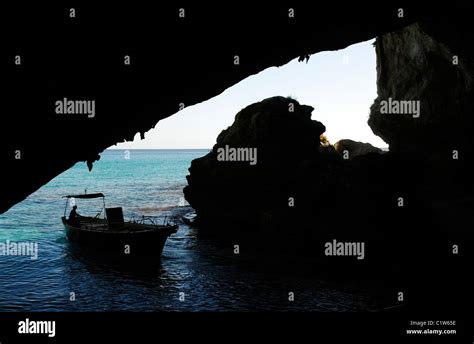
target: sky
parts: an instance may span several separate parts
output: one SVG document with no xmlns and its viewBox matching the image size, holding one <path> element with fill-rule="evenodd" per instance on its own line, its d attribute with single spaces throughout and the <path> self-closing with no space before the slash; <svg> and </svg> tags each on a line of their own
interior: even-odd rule
<svg viewBox="0 0 474 344">
<path fill-rule="evenodd" d="M 273 96 L 291 96 L 302 104 L 314 106 L 312 119 L 322 122 L 326 127 L 326 136 L 332 144 L 341 139 L 350 139 L 368 143 L 381 148 L 389 146 L 382 140 L 373 134 L 367 123 L 370 106 L 376 97 L 376 61 L 375 50 L 372 44 L 374 39 L 350 46 L 342 50 L 327 52 L 321 52 L 311 56 L 308 63 L 300 62 L 296 59 L 281 67 L 272 67 L 245 79 L 210 100 L 188 107 L 161 121 L 152 129 L 146 133 L 143 141 L 137 133 L 133 142 L 121 143 L 110 148 L 115 149 L 211 149 L 219 133 L 233 123 L 235 115 L 242 109 L 251 104 Z"/>
</svg>

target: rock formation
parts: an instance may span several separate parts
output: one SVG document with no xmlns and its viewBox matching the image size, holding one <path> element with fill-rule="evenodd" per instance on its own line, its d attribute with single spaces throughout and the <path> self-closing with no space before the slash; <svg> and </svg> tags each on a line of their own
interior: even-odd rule
<svg viewBox="0 0 474 344">
<path fill-rule="evenodd" d="M 334 144 L 335 150 L 338 153 L 342 155 L 347 154 L 347 159 L 352 159 L 358 156 L 364 155 L 370 153 L 379 153 L 379 154 L 383 153 L 382 149 L 375 147 L 368 143 L 364 143 L 355 141 L 348 139 L 344 139 L 339 141 Z"/>
<path fill-rule="evenodd" d="M 288 199 L 291 195 L 291 190 L 301 177 L 299 174 L 304 167 L 318 162 L 320 141 L 319 137 L 326 129 L 321 123 L 311 119 L 312 107 L 300 104 L 292 98 L 273 97 L 251 105 L 240 111 L 236 116 L 233 125 L 221 132 L 213 149 L 209 154 L 192 162 L 188 179 L 189 186 L 184 189 L 186 199 L 196 210 L 200 222 L 211 226 L 223 223 L 239 225 L 254 233 L 262 222 L 266 223 L 271 214 L 267 213 L 276 209 L 287 209 Z M 253 166 L 247 161 L 219 161 L 218 151 L 226 146 L 237 149 L 256 149 L 257 163 Z"/>
<path fill-rule="evenodd" d="M 347 140 L 340 141 L 337 148 L 350 150 L 351 159 L 346 159 L 333 149 L 322 149 L 320 138 L 325 129 L 324 125 L 311 118 L 313 107 L 300 104 L 292 98 L 274 97 L 248 106 L 238 113 L 233 124 L 221 132 L 212 151 L 204 157 L 194 160 L 189 170 L 188 185 L 184 190 L 186 199 L 196 211 L 201 234 L 233 237 L 245 233 L 270 233 L 274 236 L 300 235 L 307 230 L 307 235 L 324 236 L 324 230 L 315 229 L 313 219 L 317 217 L 320 224 L 332 222 L 333 230 L 345 232 L 348 218 L 342 219 L 335 218 L 338 209 L 350 209 L 349 214 L 355 214 L 376 203 L 374 194 L 367 198 L 371 191 L 375 192 L 382 181 L 379 176 L 372 178 L 369 185 L 366 173 L 369 166 L 380 163 L 378 170 L 392 168 L 392 174 L 399 169 L 383 161 L 380 155 L 366 157 L 366 153 L 380 153 L 378 149 L 370 145 Z M 256 149 L 256 165 L 246 161 L 221 161 L 219 152 L 231 149 Z M 395 187 L 398 183 L 394 182 L 390 188 Z"/>
<path fill-rule="evenodd" d="M 375 7 L 368 5 L 343 6 L 326 4 L 323 9 L 301 4 L 294 8 L 294 17 L 290 17 L 288 7 L 266 6 L 234 6 L 230 9 L 202 4 L 184 7 L 184 16 L 179 6 L 162 4 L 155 10 L 132 4 L 108 6 L 76 6 L 74 18 L 66 6 L 11 6 L 1 25 L 9 34 L 5 37 L 2 76 L 4 84 L 3 120 L 0 142 L 4 182 L 0 199 L 1 213 L 79 161 L 87 161 L 90 168 L 104 149 L 124 140 L 130 140 L 139 132 L 142 136 L 160 120 L 177 112 L 182 105 L 189 106 L 216 96 L 239 81 L 271 66 L 282 66 L 294 58 L 327 50 L 339 49 L 398 29 L 427 17 L 433 20 L 432 31 L 444 41 L 449 41 L 455 48 L 467 46 L 461 38 L 446 34 L 445 30 L 456 33 L 461 24 L 464 31 L 469 31 L 469 11 L 443 6 L 405 6 L 402 18 L 398 14 L 398 2 L 388 1 Z M 96 114 L 94 118 L 58 115 L 54 111 L 54 101 L 62 98 L 96 100 Z M 443 18 L 446 22 L 436 25 L 437 18 Z M 458 20 L 459 15 L 465 15 L 467 20 Z M 464 35 L 465 42 L 471 42 L 468 35 Z M 235 64 L 236 55 L 240 63 Z"/>
<path fill-rule="evenodd" d="M 472 114 L 474 110 L 474 74 L 473 59 L 460 55 L 445 44 L 436 40 L 424 31 L 420 24 L 414 24 L 406 28 L 378 37 L 375 43 L 377 58 L 377 84 L 378 96 L 371 108 L 371 114 L 368 122 L 374 132 L 388 143 L 392 151 L 409 152 L 425 155 L 456 148 L 472 151 L 473 141 L 471 133 L 474 126 Z M 395 102 L 419 102 L 419 114 L 408 113 L 381 113 L 381 102 Z"/>
<path fill-rule="evenodd" d="M 472 286 L 467 277 L 473 255 L 471 210 L 474 205 L 474 184 L 471 177 L 474 172 L 472 164 L 474 142 L 472 137 L 474 104 L 472 47 L 460 43 L 472 37 L 472 33 L 451 39 L 431 22 L 421 23 L 378 37 L 376 41 L 378 97 L 372 106 L 368 123 L 374 132 L 389 144 L 390 152 L 381 154 L 378 149 L 345 139 L 334 146 L 336 151 L 314 144 L 306 135 L 319 139 L 322 130 L 291 132 L 298 126 L 277 124 L 288 129 L 284 137 L 291 137 L 295 154 L 267 155 L 262 168 L 258 166 L 253 170 L 247 165 L 232 170 L 216 161 L 215 150 L 224 144 L 245 146 L 247 136 L 252 145 L 264 147 L 265 139 L 273 142 L 275 154 L 282 145 L 277 139 L 268 139 L 272 134 L 281 139 L 281 131 L 263 130 L 272 127 L 274 118 L 279 123 L 305 117 L 304 106 L 299 105 L 294 117 L 280 117 L 277 104 L 293 101 L 285 98 L 272 98 L 246 108 L 237 116 L 235 124 L 220 135 L 212 153 L 192 164 L 185 194 L 201 221 L 202 233 L 219 236 L 229 232 L 234 240 L 242 240 L 246 231 L 251 234 L 248 246 L 256 246 L 261 250 L 270 246 L 277 251 L 270 257 L 279 257 L 282 250 L 293 252 L 293 256 L 310 255 L 319 261 L 318 269 L 327 273 L 361 274 L 368 271 L 371 278 L 389 281 L 390 288 L 407 290 L 416 303 L 428 307 L 441 300 L 437 297 L 443 292 L 443 303 L 436 306 L 470 305 L 473 300 L 469 290 Z M 369 250 L 366 261 L 351 264 L 328 258 L 320 247 L 334 239 L 345 241 L 363 242 Z M 456 282 L 444 280 L 438 275 L 440 270 L 454 272 Z M 353 153 L 348 160 L 339 154 L 345 147 Z M 466 249 L 461 256 L 457 257 L 459 245 Z M 265 118 L 267 123 L 263 125 L 258 118 Z M 316 126 L 307 120 L 305 126 Z M 300 157 L 297 151 L 305 151 Z M 424 266 L 420 270 L 413 266 Z"/>
</svg>

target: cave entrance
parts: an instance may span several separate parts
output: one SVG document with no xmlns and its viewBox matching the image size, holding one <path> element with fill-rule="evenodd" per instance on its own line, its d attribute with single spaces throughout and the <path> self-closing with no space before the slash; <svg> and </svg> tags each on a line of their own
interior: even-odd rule
<svg viewBox="0 0 474 344">
<path fill-rule="evenodd" d="M 333 144 L 342 139 L 366 142 L 383 149 L 387 148 L 387 144 L 372 132 L 367 123 L 370 107 L 377 95 L 376 84 L 376 55 L 372 40 L 358 43 L 337 51 L 327 51 L 312 55 L 308 61 L 299 62 L 297 57 L 282 67 L 272 67 L 248 78 L 229 88 L 219 95 L 205 102 L 189 107 L 159 122 L 155 128 L 147 132 L 143 141 L 137 133 L 133 142 L 122 143 L 110 148 L 127 149 L 167 149 L 212 148 L 219 133 L 233 123 L 235 115 L 242 109 L 251 104 L 273 96 L 289 96 L 296 99 L 301 104 L 309 105 L 314 107 L 312 118 L 326 125 L 325 137 Z"/>
<path fill-rule="evenodd" d="M 314 107 L 312 118 L 324 124 L 326 128 L 325 136 L 333 144 L 342 139 L 351 139 L 356 141 L 367 142 L 379 148 L 386 148 L 387 144 L 381 139 L 373 134 L 367 122 L 370 107 L 376 97 L 376 55 L 372 39 L 337 51 L 326 51 L 311 55 L 308 61 L 299 62 L 297 57 L 284 66 L 269 68 L 238 83 L 212 99 L 186 108 L 174 115 L 160 121 L 155 128 L 146 132 L 145 139 L 141 140 L 138 132 L 133 141 L 120 143 L 107 150 L 110 154 L 102 153 L 100 161 L 94 164 L 93 173 L 89 173 L 82 162 L 77 163 L 74 167 L 51 181 L 45 188 L 58 187 L 62 193 L 79 193 L 85 190 L 96 191 L 112 190 L 112 194 L 119 205 L 127 201 L 129 195 L 140 191 L 149 202 L 137 209 L 144 213 L 157 211 L 156 204 L 161 204 L 163 208 L 175 205 L 186 205 L 181 190 L 186 184 L 186 176 L 190 161 L 206 154 L 215 143 L 219 133 L 233 123 L 235 115 L 242 109 L 251 104 L 273 96 L 293 97 L 301 104 L 309 105 Z M 159 162 L 148 157 L 145 153 L 134 151 L 144 149 L 189 149 L 176 158 L 171 169 L 171 155 L 163 155 Z M 148 176 L 155 176 L 147 184 L 135 182 L 129 182 L 139 168 Z M 156 178 L 166 182 L 161 190 L 152 190 Z M 120 194 L 115 195 L 116 185 L 125 186 Z M 108 179 L 109 184 L 104 187 L 99 181 Z M 67 183 L 68 188 L 63 190 L 61 182 Z M 173 168 L 179 169 L 179 173 L 174 172 Z"/>
</svg>

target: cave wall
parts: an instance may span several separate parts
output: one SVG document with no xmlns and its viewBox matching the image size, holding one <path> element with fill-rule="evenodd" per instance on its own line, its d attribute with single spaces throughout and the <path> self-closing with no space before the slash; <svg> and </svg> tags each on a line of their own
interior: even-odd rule
<svg viewBox="0 0 474 344">
<path fill-rule="evenodd" d="M 449 22 L 448 16 L 443 16 L 439 21 L 425 20 L 402 29 L 378 37 L 375 43 L 377 55 L 377 87 L 378 95 L 371 107 L 368 122 L 374 133 L 382 138 L 389 144 L 391 152 L 406 159 L 415 160 L 419 166 L 407 164 L 403 169 L 412 174 L 403 184 L 409 184 L 411 179 L 417 181 L 412 185 L 417 199 L 417 207 L 430 210 L 428 217 L 432 220 L 431 227 L 455 235 L 470 227 L 472 222 L 469 210 L 473 205 L 474 184 L 471 177 L 474 172 L 472 161 L 474 154 L 474 139 L 472 134 L 474 127 L 474 49 L 470 42 L 474 41 L 473 31 L 466 25 L 471 12 L 466 10 L 459 14 L 455 22 Z M 381 103 L 389 98 L 400 100 L 414 100 L 420 102 L 420 116 L 416 118 L 409 114 L 381 114 Z"/>
<path fill-rule="evenodd" d="M 137 132 L 144 133 L 155 126 L 158 121 L 177 112 L 181 103 L 189 106 L 214 97 L 241 80 L 271 66 L 281 66 L 301 55 L 342 48 L 401 28 L 425 18 L 443 19 L 452 24 L 458 12 L 456 8 L 405 6 L 403 19 L 398 16 L 399 2 L 389 1 L 375 7 L 367 5 L 344 6 L 338 5 L 294 7 L 296 17 L 288 18 L 288 7 L 230 5 L 223 7 L 203 4 L 185 7 L 186 18 L 178 18 L 179 6 L 162 4 L 155 8 L 137 4 L 106 6 L 75 6 L 76 18 L 71 18 L 67 5 L 12 5 L 2 11 L 0 25 L 4 33 L 1 67 L 3 90 L 0 148 L 3 180 L 0 201 L 0 212 L 4 212 L 59 174 L 80 161 L 87 161 L 90 168 L 103 150 L 116 143 L 132 139 Z M 63 98 L 96 100 L 97 113 L 94 118 L 59 116 L 54 112 L 54 101 Z M 131 56 L 131 65 L 124 66 L 124 55 Z M 240 65 L 234 65 L 235 54 L 240 57 Z M 21 66 L 14 63 L 16 56 L 21 56 Z"/>
<path fill-rule="evenodd" d="M 392 151 L 417 154 L 426 156 L 446 153 L 453 150 L 460 150 L 464 153 L 472 151 L 472 140 L 471 135 L 474 124 L 473 116 L 474 110 L 474 66 L 472 56 L 465 51 L 453 49 L 448 45 L 434 38 L 429 32 L 449 43 L 449 38 L 436 35 L 440 28 L 430 30 L 428 25 L 415 23 L 403 29 L 378 37 L 375 43 L 377 58 L 377 86 L 378 96 L 371 107 L 370 117 L 368 122 L 374 133 L 386 141 Z M 387 103 L 390 98 L 396 101 L 412 101 L 419 102 L 419 114 L 383 113 L 383 101 Z M 466 31 L 464 35 L 466 46 L 472 36 Z"/>
</svg>

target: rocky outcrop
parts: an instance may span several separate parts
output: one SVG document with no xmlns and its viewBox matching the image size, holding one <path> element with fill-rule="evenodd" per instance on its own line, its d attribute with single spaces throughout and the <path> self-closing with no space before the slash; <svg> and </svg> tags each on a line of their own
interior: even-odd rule
<svg viewBox="0 0 474 344">
<path fill-rule="evenodd" d="M 421 24 L 413 24 L 407 28 L 378 37 L 375 43 L 377 58 L 377 84 L 378 96 L 371 108 L 370 118 L 368 122 L 374 133 L 389 143 L 390 150 L 424 155 L 444 153 L 450 149 L 462 149 L 464 153 L 472 150 L 473 139 L 471 133 L 474 128 L 474 120 L 472 115 L 474 111 L 474 71 L 473 58 L 458 54 L 444 43 L 436 40 L 425 32 Z"/>
<path fill-rule="evenodd" d="M 240 244 L 245 237 L 250 237 L 245 243 L 245 248 L 255 247 L 273 259 L 281 259 L 283 252 L 291 252 L 291 257 L 309 256 L 316 259 L 316 270 L 331 274 L 382 279 L 394 295 L 401 289 L 410 297 L 409 303 L 425 309 L 436 303 L 436 309 L 464 304 L 468 310 L 473 301 L 472 284 L 466 276 L 471 268 L 473 247 L 471 210 L 474 205 L 474 184 L 471 177 L 474 171 L 470 163 L 473 157 L 473 65 L 472 30 L 459 35 L 453 29 L 459 27 L 466 28 L 467 14 L 463 14 L 461 22 L 450 21 L 448 12 L 442 21 L 428 20 L 376 38 L 378 96 L 371 108 L 369 123 L 373 131 L 389 144 L 391 151 L 381 155 L 379 150 L 363 144 L 344 140 L 331 149 L 329 145 L 319 146 L 308 142 L 321 131 L 292 132 L 293 126 L 280 123 L 304 117 L 304 107 L 298 106 L 302 112 L 293 118 L 270 115 L 279 113 L 278 103 L 292 100 L 273 98 L 246 108 L 233 125 L 220 135 L 212 153 L 192 164 L 185 194 L 201 221 L 199 231 L 204 235 L 228 236 Z M 263 145 L 268 139 L 280 149 L 282 137 L 293 137 L 295 155 L 268 155 L 267 169 L 245 165 L 238 168 L 227 168 L 217 161 L 216 150 L 224 144 L 245 146 L 247 136 L 252 145 Z M 323 252 L 324 244 L 335 239 L 349 242 L 363 242 L 367 248 L 367 258 L 360 262 L 328 258 Z M 274 120 L 287 129 L 285 134 L 263 128 L 272 128 Z M 456 282 L 440 278 L 439 271 L 452 271 Z M 345 149 L 351 151 L 347 160 L 340 155 Z M 262 140 L 255 140 L 259 132 L 265 132 Z M 455 253 L 459 247 L 465 248 L 462 254 Z M 265 118 L 265 125 L 254 118 Z M 298 150 L 305 151 L 305 155 L 298 156 Z M 315 126 L 306 119 L 307 126 Z"/>
<path fill-rule="evenodd" d="M 377 84 L 378 96 L 371 107 L 371 111 L 368 123 L 374 132 L 388 143 L 391 151 L 409 160 L 416 160 L 424 167 L 413 171 L 419 182 L 414 186 L 420 206 L 431 210 L 436 218 L 436 227 L 443 223 L 444 230 L 449 227 L 451 234 L 464 232 L 462 223 L 470 222 L 468 208 L 474 206 L 474 184 L 470 176 L 474 171 L 471 161 L 474 157 L 474 76 L 474 61 L 472 45 L 462 43 L 474 38 L 473 33 L 467 30 L 461 36 L 457 35 L 450 36 L 440 28 L 442 24 L 428 21 L 415 24 L 401 30 L 378 37 L 375 44 L 377 56 Z M 385 104 L 385 110 L 396 110 L 397 102 L 406 102 L 405 105 L 419 104 L 419 113 L 388 113 L 382 110 Z M 403 163 L 405 170 L 414 169 L 409 164 Z M 462 19 L 455 25 L 464 26 Z"/>
<path fill-rule="evenodd" d="M 212 151 L 204 157 L 194 160 L 189 170 L 188 185 L 184 190 L 186 199 L 196 210 L 199 235 L 228 240 L 240 245 L 248 252 L 254 250 L 259 253 L 258 264 L 267 259 L 275 263 L 289 258 L 297 262 L 309 260 L 317 273 L 330 278 L 383 280 L 386 291 L 395 295 L 400 289 L 410 296 L 410 305 L 427 309 L 437 299 L 436 307 L 450 307 L 454 304 L 469 304 L 472 300 L 471 285 L 465 277 L 472 258 L 472 235 L 464 223 L 472 223 L 470 212 L 474 203 L 473 190 L 469 177 L 473 171 L 466 160 L 442 159 L 405 150 L 382 153 L 374 147 L 349 140 L 340 141 L 334 150 L 320 144 L 321 135 L 325 129 L 322 124 L 311 119 L 312 107 L 299 104 L 294 99 L 273 97 L 247 107 L 237 114 L 234 124 L 220 134 Z M 324 249 L 326 244 L 334 241 L 365 244 L 367 256 L 361 260 L 329 257 Z M 256 149 L 256 160 L 238 161 L 228 153 L 230 148 Z M 456 276 L 456 284 L 439 278 L 439 269 L 453 272 Z M 462 245 L 466 250 L 460 258 L 453 258 L 453 245 Z M 346 160 L 340 153 L 343 148 L 351 149 L 352 157 Z M 449 295 L 440 300 L 438 295 L 442 291 Z M 422 272 L 412 266 L 423 266 Z"/>
<path fill-rule="evenodd" d="M 313 107 L 300 104 L 292 98 L 273 97 L 251 105 L 240 111 L 231 126 L 221 132 L 213 149 L 209 154 L 193 161 L 189 170 L 188 185 L 184 190 L 185 198 L 196 211 L 201 234 L 235 237 L 246 233 L 257 234 L 270 233 L 274 238 L 281 234 L 285 241 L 288 235 L 298 236 L 306 232 L 307 236 L 320 239 L 329 233 L 323 224 L 332 226 L 332 233 L 347 234 L 348 224 L 357 215 L 363 222 L 367 209 L 387 205 L 391 196 L 379 194 L 382 190 L 400 190 L 401 182 L 393 181 L 391 186 L 383 186 L 385 178 L 392 175 L 407 176 L 395 166 L 397 158 L 384 159 L 377 149 L 369 145 L 347 140 L 339 141 L 338 149 L 350 149 L 352 156 L 349 160 L 334 149 L 324 148 L 320 142 L 325 126 L 311 118 Z M 240 159 L 226 154 L 232 150 L 254 150 L 254 159 L 243 161 L 228 161 Z M 338 209 L 345 209 L 347 217 L 337 217 Z M 314 226 L 313 218 L 318 218 L 319 227 Z M 404 181 L 407 189 L 414 183 Z M 311 239 L 305 243 L 311 246 Z M 371 170 L 378 171 L 373 176 Z"/>
<path fill-rule="evenodd" d="M 189 170 L 188 185 L 184 190 L 185 197 L 198 214 L 198 222 L 206 224 L 203 230 L 226 223 L 226 228 L 233 225 L 254 233 L 276 219 L 270 220 L 272 214 L 279 217 L 287 212 L 289 200 L 296 186 L 312 177 L 302 175 L 307 167 L 319 164 L 320 135 L 326 130 L 321 123 L 311 119 L 312 107 L 299 104 L 295 99 L 280 97 L 273 97 L 251 105 L 245 108 L 238 113 L 232 126 L 221 132 L 212 151 L 204 157 L 194 160 Z M 220 155 L 234 149 L 238 151 L 250 150 L 255 158 L 244 161 L 229 161 L 243 159 Z"/>
<path fill-rule="evenodd" d="M 368 143 L 364 143 L 355 141 L 348 139 L 344 139 L 339 141 L 334 144 L 335 151 L 344 157 L 346 154 L 346 159 L 352 159 L 359 156 L 371 153 L 377 153 L 382 154 L 383 150 L 379 148 L 375 147 Z"/>
<path fill-rule="evenodd" d="M 189 170 L 188 183 L 184 190 L 185 197 L 197 214 L 196 223 L 200 236 L 241 245 L 246 252 L 257 251 L 259 264 L 267 259 L 274 263 L 286 258 L 311 260 L 317 272 L 333 277 L 340 275 L 385 279 L 400 278 L 400 271 L 386 270 L 387 266 L 408 266 L 420 256 L 420 242 L 423 246 L 423 256 L 435 261 L 439 243 L 440 227 L 434 220 L 432 208 L 427 208 L 416 177 L 423 174 L 424 162 L 416 157 L 390 153 L 379 154 L 372 149 L 362 155 L 361 144 L 351 142 L 354 155 L 350 160 L 333 150 L 321 148 L 320 139 L 325 129 L 324 125 L 311 119 L 312 107 L 300 104 L 291 98 L 273 97 L 248 106 L 236 115 L 235 122 L 218 136 L 216 144 L 208 155 L 193 161 Z M 334 259 L 325 254 L 324 246 L 335 239 L 339 241 L 365 243 L 369 255 L 362 260 Z M 238 161 L 228 153 L 232 149 L 256 149 L 256 160 Z"/>
</svg>

